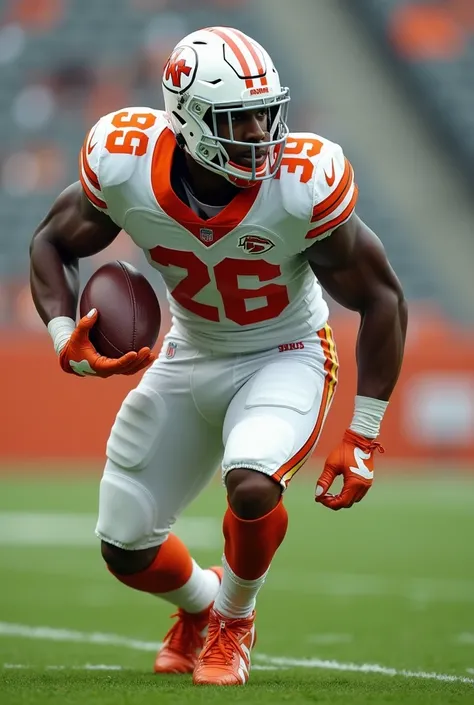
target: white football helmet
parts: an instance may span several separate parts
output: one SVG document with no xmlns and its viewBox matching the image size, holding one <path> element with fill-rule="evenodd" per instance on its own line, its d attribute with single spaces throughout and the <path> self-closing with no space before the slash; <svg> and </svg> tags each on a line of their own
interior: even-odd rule
<svg viewBox="0 0 474 705">
<path fill-rule="evenodd" d="M 269 55 L 262 46 L 238 30 L 226 27 L 211 27 L 194 32 L 187 36 L 175 47 L 166 64 L 163 75 L 163 88 L 165 108 L 179 142 L 195 160 L 207 168 L 225 177 L 239 187 L 247 187 L 274 176 L 279 168 L 288 131 L 286 121 L 289 99 L 289 89 L 281 86 L 278 74 Z M 269 141 L 259 144 L 234 140 L 232 114 L 238 111 L 259 110 L 268 110 L 269 120 L 268 125 Z M 247 147 L 251 157 L 252 167 L 241 166 L 231 161 L 225 147 L 229 144 Z M 228 138 L 219 137 L 217 117 L 226 114 L 230 134 Z M 258 164 L 257 150 L 263 147 L 268 147 L 267 158 L 263 164 Z"/>
</svg>

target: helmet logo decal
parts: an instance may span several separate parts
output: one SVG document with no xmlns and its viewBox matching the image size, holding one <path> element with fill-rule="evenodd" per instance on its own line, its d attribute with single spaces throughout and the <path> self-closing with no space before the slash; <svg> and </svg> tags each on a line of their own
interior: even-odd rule
<svg viewBox="0 0 474 705">
<path fill-rule="evenodd" d="M 197 66 L 197 56 L 195 50 L 191 47 L 182 46 L 175 49 L 170 56 L 164 68 L 163 83 L 166 88 L 176 93 L 180 93 L 188 89 L 194 80 Z"/>
<path fill-rule="evenodd" d="M 165 73 L 165 80 L 171 79 L 174 87 L 181 88 L 181 78 L 184 73 L 187 77 L 191 73 L 192 67 L 187 65 L 185 59 L 178 59 L 183 50 L 179 50 L 171 55 L 166 66 Z"/>
</svg>

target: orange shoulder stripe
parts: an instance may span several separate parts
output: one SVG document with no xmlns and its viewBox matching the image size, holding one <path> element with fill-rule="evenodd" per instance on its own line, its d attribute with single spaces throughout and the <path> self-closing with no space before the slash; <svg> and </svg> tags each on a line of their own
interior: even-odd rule
<svg viewBox="0 0 474 705">
<path fill-rule="evenodd" d="M 107 204 L 96 196 L 94 194 L 90 189 L 85 180 L 81 171 L 80 173 L 80 178 L 81 184 L 88 198 L 93 204 L 102 209 L 107 210 Z"/>
<path fill-rule="evenodd" d="M 354 194 L 349 204 L 343 212 L 337 217 L 323 225 L 320 226 L 310 231 L 306 235 L 306 239 L 312 239 L 318 237 L 326 232 L 335 228 L 347 219 L 348 219 L 355 207 L 358 196 L 358 189 L 357 185 L 354 185 Z"/>
<path fill-rule="evenodd" d="M 99 181 L 97 176 L 93 170 L 92 170 L 87 161 L 86 155 L 86 151 L 87 147 L 85 145 L 81 150 L 80 156 L 82 165 L 87 177 L 93 186 L 95 188 L 100 191 L 101 189 Z"/>
<path fill-rule="evenodd" d="M 216 27 L 208 29 L 210 31 L 218 35 L 232 50 L 235 56 L 239 62 L 242 69 L 247 89 L 248 88 L 252 88 L 254 84 L 252 77 L 252 72 L 246 59 L 243 53 L 228 31 L 224 31 Z"/>
<path fill-rule="evenodd" d="M 332 211 L 339 207 L 346 197 L 352 185 L 354 174 L 352 167 L 349 161 L 345 158 L 345 167 L 343 175 L 337 188 L 325 199 L 314 207 L 311 222 L 314 222 L 330 215 Z"/>
</svg>

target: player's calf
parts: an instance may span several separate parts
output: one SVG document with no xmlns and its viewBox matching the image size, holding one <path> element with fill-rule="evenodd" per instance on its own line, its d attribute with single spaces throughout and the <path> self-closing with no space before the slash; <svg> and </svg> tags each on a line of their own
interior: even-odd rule
<svg viewBox="0 0 474 705">
<path fill-rule="evenodd" d="M 229 506 L 224 518 L 223 529 L 225 538 L 224 557 L 224 570 L 221 587 L 217 595 L 211 614 L 207 638 L 193 673 L 194 684 L 235 685 L 246 684 L 250 669 L 250 652 L 255 642 L 255 607 L 257 594 L 264 584 L 271 561 L 286 533 L 287 525 L 287 514 L 282 501 L 277 499 L 276 505 L 267 513 L 255 519 L 241 519 Z M 240 511 L 248 510 L 245 500 L 245 492 Z M 237 489 L 234 495 L 235 505 L 239 506 Z M 268 500 L 268 495 L 264 494 L 265 499 L 272 505 L 273 501 Z M 238 483 L 240 489 L 248 483 Z M 264 505 L 260 504 L 258 508 L 259 513 Z M 263 482 L 259 487 L 268 488 Z"/>
<path fill-rule="evenodd" d="M 223 530 L 225 539 L 224 552 L 224 573 L 221 586 L 215 602 L 215 609 L 226 618 L 241 620 L 248 619 L 255 609 L 256 597 L 265 580 L 272 559 L 287 531 L 287 513 L 281 500 L 281 487 L 269 476 L 253 470 L 237 468 L 229 471 L 226 477 L 229 505 L 224 517 Z"/>
</svg>

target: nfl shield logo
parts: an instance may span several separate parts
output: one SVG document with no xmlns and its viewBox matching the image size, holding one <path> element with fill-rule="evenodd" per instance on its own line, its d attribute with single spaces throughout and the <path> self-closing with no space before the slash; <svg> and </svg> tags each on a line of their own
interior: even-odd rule
<svg viewBox="0 0 474 705">
<path fill-rule="evenodd" d="M 165 355 L 167 359 L 172 359 L 175 355 L 177 347 L 177 343 L 173 342 L 169 342 L 167 348 Z"/>
<path fill-rule="evenodd" d="M 210 243 L 212 242 L 214 238 L 214 234 L 212 229 L 202 228 L 200 228 L 199 238 L 205 243 Z"/>
</svg>

